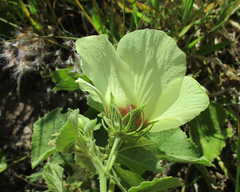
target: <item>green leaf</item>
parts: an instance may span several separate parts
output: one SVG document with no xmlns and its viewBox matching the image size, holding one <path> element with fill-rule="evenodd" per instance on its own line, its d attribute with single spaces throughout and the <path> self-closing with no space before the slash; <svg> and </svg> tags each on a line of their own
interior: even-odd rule
<svg viewBox="0 0 240 192">
<path fill-rule="evenodd" d="M 76 164 L 80 165 L 86 168 L 93 173 L 96 173 L 96 169 L 94 164 L 92 162 L 91 157 L 87 156 L 87 155 L 80 151 L 78 152 L 76 152 L 75 159 Z"/>
<path fill-rule="evenodd" d="M 64 171 L 71 175 L 74 171 L 71 165 L 71 164 L 75 164 L 74 155 L 72 154 L 63 154 L 59 152 L 55 151 L 57 152 L 54 152 L 52 156 L 50 161 L 48 162 L 58 164 L 62 166 L 64 169 Z"/>
<path fill-rule="evenodd" d="M 106 26 L 102 23 L 100 15 L 98 16 L 96 9 L 98 8 L 93 6 L 92 11 L 92 21 L 94 25 L 100 33 L 101 34 L 106 34 L 108 38 L 109 36 L 109 35 L 106 30 Z"/>
<path fill-rule="evenodd" d="M 68 154 L 75 153 L 75 160 L 77 164 L 87 168 L 89 170 L 93 172 L 95 172 L 95 167 L 91 160 L 91 158 L 85 149 L 87 145 L 88 140 L 92 139 L 93 135 L 94 134 L 92 134 L 96 124 L 96 120 L 91 121 L 83 116 L 79 114 L 79 110 L 77 109 L 72 112 L 69 116 L 68 122 L 64 125 L 60 132 L 57 136 L 55 143 L 56 143 L 56 149 L 62 153 L 64 154 Z M 81 135 L 79 131 L 80 130 L 84 131 L 84 135 Z M 92 147 L 87 148 L 90 150 L 91 148 Z"/>
<path fill-rule="evenodd" d="M 193 53 L 196 55 L 205 55 L 211 53 L 215 51 L 219 51 L 218 50 L 223 48 L 233 43 L 233 41 L 225 41 L 227 42 L 223 42 L 209 46 L 203 46 L 198 50 Z"/>
<path fill-rule="evenodd" d="M 201 36 L 195 40 L 190 43 L 187 48 L 187 50 L 191 49 L 194 45 L 198 43 L 204 36 L 203 34 L 202 36 Z"/>
<path fill-rule="evenodd" d="M 152 6 L 155 7 L 153 8 L 157 10 L 159 8 L 159 4 L 160 0 L 152 0 Z"/>
<path fill-rule="evenodd" d="M 169 161 L 187 163 L 197 163 L 206 165 L 211 166 L 211 162 L 210 162 L 205 158 L 207 157 L 200 157 L 200 155 L 196 145 L 192 142 L 180 128 L 176 128 L 176 129 L 167 130 L 160 132 L 150 132 L 146 135 L 151 141 L 155 142 L 159 150 L 158 152 L 158 156 L 160 159 Z"/>
<path fill-rule="evenodd" d="M 87 82 L 91 82 L 90 81 L 85 75 L 81 75 L 75 72 L 72 72 L 73 67 L 69 67 L 71 68 L 60 69 L 51 73 L 50 76 L 51 77 L 53 82 L 55 83 L 59 83 L 53 88 L 53 91 L 64 90 L 71 92 L 72 91 L 79 89 L 79 84 L 75 82 L 79 77 Z"/>
<path fill-rule="evenodd" d="M 133 1 L 132 12 L 132 18 L 133 16 L 135 23 L 135 25 L 138 29 L 138 24 L 137 11 L 138 13 L 137 9 L 136 0 Z"/>
<path fill-rule="evenodd" d="M 87 104 L 91 107 L 95 109 L 100 112 L 104 111 L 103 104 L 95 101 L 90 97 L 92 96 L 88 96 L 87 100 Z"/>
<path fill-rule="evenodd" d="M 31 158 L 32 168 L 34 168 L 48 157 L 54 153 L 55 151 L 55 147 L 53 146 L 48 145 L 49 141 L 53 139 L 55 137 L 51 136 L 56 132 L 58 132 L 67 121 L 69 114 L 70 116 L 71 110 L 69 110 L 69 112 L 65 114 L 61 114 L 62 109 L 60 108 L 56 108 L 45 116 L 45 117 L 39 119 L 34 125 L 31 147 Z"/>
<path fill-rule="evenodd" d="M 89 119 L 93 119 L 98 118 L 99 112 L 100 111 L 95 110 L 97 109 L 92 108 L 88 109 L 85 113 L 84 111 L 84 116 L 88 118 Z M 101 122 L 101 120 L 99 117 L 99 122 Z"/>
<path fill-rule="evenodd" d="M 74 152 L 75 151 L 76 143 L 77 140 L 79 135 L 78 126 L 78 119 L 79 109 L 78 109 L 76 110 L 75 110 L 70 114 L 67 122 L 62 128 L 60 132 L 57 136 L 55 144 L 56 144 L 56 149 L 62 153 L 65 154 L 70 154 Z"/>
<path fill-rule="evenodd" d="M 226 143 L 225 141 L 227 137 L 231 137 L 232 133 L 230 128 L 225 129 L 225 127 L 223 130 L 223 125 L 226 123 L 227 119 L 227 115 L 225 110 L 219 103 L 211 102 L 211 103 L 207 109 L 203 112 L 196 118 L 190 122 L 190 134 L 191 138 L 195 144 L 197 144 L 200 153 L 208 158 L 208 160 L 212 162 L 221 152 L 223 147 L 227 144 Z"/>
<path fill-rule="evenodd" d="M 76 79 L 71 77 L 69 77 L 63 80 L 59 83 L 53 88 L 53 91 L 64 90 L 71 92 L 72 91 L 79 89 L 79 87 L 78 83 L 77 83 L 74 81 L 78 79 Z"/>
<path fill-rule="evenodd" d="M 185 26 L 190 17 L 190 14 L 193 13 L 193 8 L 194 0 L 190 0 L 192 1 L 187 1 L 187 3 L 184 8 L 184 12 L 182 20 L 182 25 Z"/>
<path fill-rule="evenodd" d="M 29 0 L 29 6 L 31 14 L 35 15 L 37 12 L 37 2 L 34 0 Z"/>
<path fill-rule="evenodd" d="M 56 163 L 62 165 L 63 167 L 67 164 L 70 164 L 75 162 L 74 159 L 74 155 L 72 154 L 63 154 L 59 152 L 58 153 L 57 151 L 53 153 L 53 156 L 51 160 L 49 161 L 52 163 Z"/>
<path fill-rule="evenodd" d="M 83 127 L 85 139 L 86 137 L 88 140 L 92 140 L 92 141 L 94 140 L 93 137 L 94 139 L 93 135 L 93 131 L 99 129 L 99 123 L 96 127 L 97 119 L 93 119 L 95 120 L 92 120 L 86 123 L 84 127 Z"/>
<path fill-rule="evenodd" d="M 155 148 L 155 143 L 145 138 L 141 138 L 141 139 L 132 142 L 124 143 L 122 145 L 117 156 L 116 162 L 126 165 L 132 171 L 138 173 L 136 174 L 141 174 L 146 170 L 159 172 L 161 173 L 163 172 L 161 167 L 160 164 L 159 158 L 157 157 L 156 146 Z"/>
<path fill-rule="evenodd" d="M 192 22 L 189 24 L 185 26 L 184 27 L 179 33 L 177 37 L 178 40 L 185 34 L 188 32 L 191 27 L 199 24 L 201 20 L 199 19 L 197 20 L 196 20 L 193 22 Z"/>
<path fill-rule="evenodd" d="M 128 189 L 132 187 L 133 186 L 137 186 L 141 184 L 144 180 L 141 176 L 128 170 L 126 170 L 122 169 L 119 165 L 115 164 L 114 165 L 114 170 L 117 174 L 118 178 L 119 179 L 121 184 L 123 187 Z"/>
<path fill-rule="evenodd" d="M 69 165 L 73 166 L 72 167 L 74 171 L 74 172 L 67 180 L 68 184 L 70 181 L 70 183 L 76 181 L 82 181 L 86 180 L 89 176 L 89 174 L 85 168 L 81 166 L 74 163 L 73 163 Z"/>
<path fill-rule="evenodd" d="M 67 77 L 72 77 L 76 74 L 74 73 L 69 72 L 74 68 L 72 67 L 68 67 L 70 68 L 60 69 L 56 71 L 54 71 L 50 74 L 50 78 L 51 77 L 53 82 L 56 83 L 58 83 L 65 79 L 69 78 Z"/>
<path fill-rule="evenodd" d="M 30 181 L 30 182 L 34 182 L 42 178 L 43 172 L 43 168 L 41 171 L 34 173 L 26 177 L 26 179 Z"/>
<path fill-rule="evenodd" d="M 8 167 L 6 162 L 6 158 L 3 151 L 2 150 L 1 148 L 0 151 L 0 172 L 2 172 L 8 168 L 6 167 Z"/>
<path fill-rule="evenodd" d="M 233 153 L 237 153 L 237 149 L 238 143 L 237 141 L 231 144 L 231 150 Z"/>
<path fill-rule="evenodd" d="M 64 90 L 71 92 L 72 91 L 79 89 L 79 84 L 76 82 L 75 81 L 79 78 L 80 78 L 86 81 L 86 82 L 90 82 L 90 80 L 84 76 L 85 75 L 79 76 L 77 73 L 75 76 L 71 77 L 69 77 L 63 80 L 59 83 L 53 88 L 53 91 Z"/>
<path fill-rule="evenodd" d="M 47 185 L 48 185 L 50 190 L 56 192 L 62 192 L 63 190 L 63 172 L 64 169 L 60 166 L 59 165 L 54 163 L 49 163 L 49 162 L 45 165 L 43 173 L 43 177 L 46 181 Z"/>
<path fill-rule="evenodd" d="M 90 137 L 94 136 L 88 132 L 94 131 L 93 130 L 96 124 L 96 120 L 91 121 L 83 116 L 78 114 L 78 110 L 74 110 L 74 112 L 70 114 L 68 121 L 63 127 L 56 140 L 56 149 L 61 152 L 67 154 L 75 153 L 75 160 L 77 164 L 87 168 L 90 171 L 95 172 L 95 167 L 92 162 L 90 157 L 83 151 L 80 149 L 83 147 L 85 148 L 87 146 L 77 146 L 80 148 L 79 149 L 75 147 L 79 144 L 79 139 L 84 139 L 83 137 L 79 138 L 80 134 L 79 129 L 85 130 L 84 131 L 84 137 L 86 137 L 86 141 L 83 141 L 82 145 L 85 145 L 85 143 Z"/>
<path fill-rule="evenodd" d="M 164 178 L 160 178 L 162 179 L 155 178 L 151 181 L 145 181 L 141 183 L 142 184 L 136 187 L 135 186 L 131 188 L 130 189 L 128 192 L 168 192 L 170 188 L 175 188 L 173 187 L 181 186 L 182 184 L 179 180 L 178 178 L 166 177 Z"/>
</svg>

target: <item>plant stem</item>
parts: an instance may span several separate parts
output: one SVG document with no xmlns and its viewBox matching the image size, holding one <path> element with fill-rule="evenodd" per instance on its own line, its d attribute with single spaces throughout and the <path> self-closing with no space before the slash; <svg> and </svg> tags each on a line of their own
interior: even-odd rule
<svg viewBox="0 0 240 192">
<path fill-rule="evenodd" d="M 81 134 L 80 137 L 78 139 L 79 145 L 80 145 L 82 150 L 87 156 L 91 157 L 91 160 L 95 167 L 99 176 L 100 188 L 100 192 L 107 192 L 107 181 L 109 174 L 109 172 L 106 172 L 106 169 L 103 164 L 100 157 L 90 151 L 94 151 L 95 143 L 93 142 L 92 141 L 91 146 L 93 150 L 89 150 L 85 145 L 84 140 L 84 138 Z"/>
<path fill-rule="evenodd" d="M 214 190 L 213 186 L 217 186 L 216 182 L 213 180 L 210 174 L 204 165 L 195 165 L 201 173 L 207 185 L 210 192 L 215 192 L 215 188 Z"/>
<path fill-rule="evenodd" d="M 115 186 L 115 182 L 111 179 L 110 179 L 108 192 L 114 192 Z"/>
<path fill-rule="evenodd" d="M 118 149 L 119 149 L 122 143 L 122 136 L 121 134 L 117 134 L 114 141 L 109 157 L 106 165 L 106 171 L 109 173 L 110 172 L 115 161 L 116 157 L 118 153 Z"/>
<path fill-rule="evenodd" d="M 100 192 L 107 192 L 107 177 L 105 173 L 101 170 L 99 172 L 100 188 Z"/>
<path fill-rule="evenodd" d="M 99 159 L 95 158 L 93 160 L 94 163 L 96 168 L 99 175 L 100 188 L 100 192 L 107 192 L 107 180 L 110 172 L 114 163 L 119 149 L 122 143 L 122 138 L 121 134 L 117 134 L 114 141 L 110 154 L 105 167 L 103 167 L 101 162 L 99 162 Z M 113 192 L 114 190 L 115 183 L 113 179 L 110 179 L 109 190 L 109 192 Z"/>
<path fill-rule="evenodd" d="M 225 167 L 224 163 L 219 156 L 217 157 L 216 158 L 218 162 L 218 164 L 224 173 L 224 174 L 228 179 L 229 177 L 229 179 L 233 186 L 235 185 L 234 178 L 228 170 L 227 167 Z"/>
</svg>

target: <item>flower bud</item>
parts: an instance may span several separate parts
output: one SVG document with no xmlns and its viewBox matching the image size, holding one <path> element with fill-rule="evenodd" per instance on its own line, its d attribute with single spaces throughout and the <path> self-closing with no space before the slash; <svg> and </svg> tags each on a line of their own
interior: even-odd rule
<svg viewBox="0 0 240 192">
<path fill-rule="evenodd" d="M 108 131 L 110 135 L 115 135 L 120 133 L 121 132 L 125 134 L 126 135 L 134 135 L 134 137 L 138 137 L 141 136 L 150 130 L 151 126 L 148 126 L 153 124 L 156 122 L 153 122 L 149 123 L 147 119 L 145 121 L 144 118 L 144 114 L 143 109 L 145 105 L 142 106 L 137 108 L 133 104 L 129 105 L 128 104 L 125 108 L 121 107 L 117 107 L 114 103 L 114 100 L 112 96 L 111 102 L 108 108 L 106 116 L 102 116 L 103 120 L 103 124 L 104 128 Z"/>
</svg>

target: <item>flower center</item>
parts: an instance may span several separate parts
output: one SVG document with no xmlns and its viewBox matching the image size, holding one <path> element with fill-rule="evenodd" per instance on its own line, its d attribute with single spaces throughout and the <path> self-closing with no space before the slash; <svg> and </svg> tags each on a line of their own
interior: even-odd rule
<svg viewBox="0 0 240 192">
<path fill-rule="evenodd" d="M 130 112 L 130 109 L 128 105 L 124 108 L 122 107 L 118 107 L 118 108 L 120 112 L 122 117 L 123 117 Z M 142 122 L 142 116 L 140 116 L 136 124 L 136 126 L 140 126 Z M 132 111 L 133 110 L 137 108 L 135 105 L 131 104 Z M 148 122 L 148 120 L 146 119 L 143 124 L 147 124 Z"/>
</svg>

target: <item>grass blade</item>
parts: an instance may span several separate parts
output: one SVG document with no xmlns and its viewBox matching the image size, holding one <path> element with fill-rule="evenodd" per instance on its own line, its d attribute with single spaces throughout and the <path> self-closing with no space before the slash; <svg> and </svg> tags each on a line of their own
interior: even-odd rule
<svg viewBox="0 0 240 192">
<path fill-rule="evenodd" d="M 91 19 L 82 6 L 78 0 L 75 0 L 78 5 L 83 12 L 85 16 L 86 16 L 88 20 L 92 25 L 98 34 L 100 34 L 100 33 L 94 24 Z"/>
<path fill-rule="evenodd" d="M 232 41 L 225 41 L 227 42 L 223 42 L 209 46 L 203 46 L 198 50 L 194 52 L 195 53 L 193 54 L 204 55 L 214 52 L 227 46 L 231 44 L 232 43 L 234 42 Z"/>
<path fill-rule="evenodd" d="M 146 4 L 142 13 L 139 21 L 136 29 L 138 29 L 142 20 L 145 13 L 145 12 L 150 0 L 148 0 L 146 3 Z"/>
<path fill-rule="evenodd" d="M 194 0 L 188 0 L 184 11 L 183 18 L 182 23 L 183 21 L 183 26 L 185 26 L 189 18 L 190 14 L 192 11 L 193 6 L 194 2 Z"/>
<path fill-rule="evenodd" d="M 195 41 L 195 44 L 192 44 L 192 42 L 190 47 L 190 43 L 192 39 L 198 30 L 202 25 L 203 23 L 207 18 L 214 8 L 216 6 L 217 2 L 216 2 L 207 13 L 201 21 L 197 28 L 190 37 L 186 43 L 185 48 L 184 46 L 183 50 L 186 51 L 196 44 L 197 43 L 195 39 L 194 43 Z M 199 41 L 204 35 L 202 36 L 199 38 L 198 37 Z"/>
<path fill-rule="evenodd" d="M 123 26 L 122 37 L 125 33 L 125 12 L 126 0 L 123 0 Z"/>
<path fill-rule="evenodd" d="M 32 19 L 34 18 L 31 17 L 29 12 L 22 0 L 19 1 L 21 6 L 22 10 L 30 21 L 35 28 L 39 31 L 41 31 L 41 26 Z"/>
<path fill-rule="evenodd" d="M 134 24 L 135 22 L 135 26 L 138 27 L 137 12 L 136 0 L 134 0 L 133 3 L 132 13 L 131 17 L 130 24 L 129 32 L 133 31 Z"/>
</svg>

